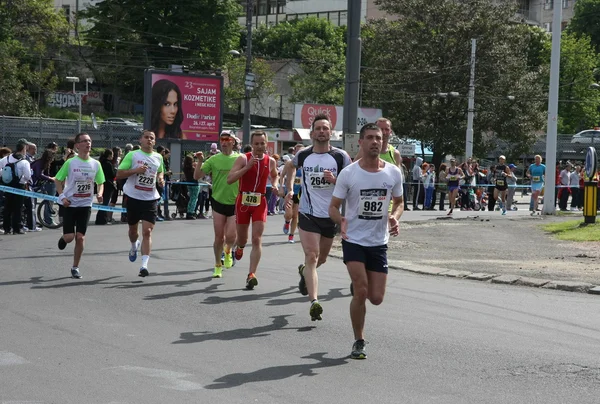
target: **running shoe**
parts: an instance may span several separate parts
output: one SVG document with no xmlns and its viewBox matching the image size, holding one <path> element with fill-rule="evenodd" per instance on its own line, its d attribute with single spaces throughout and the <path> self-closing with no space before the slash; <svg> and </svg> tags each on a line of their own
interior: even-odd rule
<svg viewBox="0 0 600 404">
<path fill-rule="evenodd" d="M 82 277 L 80 273 L 79 268 L 75 267 L 72 267 L 71 270 L 71 274 L 72 278 L 79 279 Z"/>
<path fill-rule="evenodd" d="M 452 215 L 453 211 L 453 209 L 450 209 L 447 214 L 448 215 Z"/>
<path fill-rule="evenodd" d="M 141 267 L 138 276 L 143 277 L 145 277 L 149 275 L 149 272 L 147 268 Z"/>
<path fill-rule="evenodd" d="M 293 244 L 295 243 L 294 238 L 294 237 L 295 236 L 292 235 L 288 236 L 288 243 Z"/>
<path fill-rule="evenodd" d="M 251 290 L 253 290 L 255 286 L 259 285 L 258 284 L 258 281 L 256 277 L 253 273 L 249 273 L 246 282 L 246 289 Z"/>
<path fill-rule="evenodd" d="M 285 222 L 283 228 L 283 233 L 287 235 L 289 233 L 290 227 L 290 222 Z"/>
<path fill-rule="evenodd" d="M 366 359 L 367 355 L 365 347 L 366 344 L 364 340 L 360 339 L 362 340 L 357 340 L 353 345 L 351 354 L 351 358 L 354 359 Z"/>
<path fill-rule="evenodd" d="M 506 210 L 503 206 L 502 211 L 502 215 L 506 215 Z"/>
<path fill-rule="evenodd" d="M 67 244 L 63 237 L 60 237 L 59 241 L 58 242 L 58 247 L 60 250 L 64 250 L 66 248 Z"/>
<path fill-rule="evenodd" d="M 222 278 L 222 267 L 218 266 L 220 267 L 215 267 L 214 270 L 212 277 L 215 278 Z"/>
<path fill-rule="evenodd" d="M 228 254 L 224 254 L 222 261 L 225 268 L 228 269 L 232 267 L 235 263 L 234 258 L 233 260 L 233 255 L 231 252 Z"/>
<path fill-rule="evenodd" d="M 299 285 L 298 286 L 300 293 L 304 296 L 308 295 L 308 291 L 303 273 L 305 266 L 306 265 L 302 264 L 298 266 L 298 270 L 300 277 Z"/>
<path fill-rule="evenodd" d="M 129 258 L 130 262 L 135 262 L 137 258 L 137 253 L 141 244 L 139 240 L 137 240 L 135 246 L 135 248 L 132 247 L 129 252 Z"/>
<path fill-rule="evenodd" d="M 242 259 L 244 251 L 243 252 L 243 248 L 240 248 L 236 246 L 233 253 L 235 261 L 238 261 Z"/>
<path fill-rule="evenodd" d="M 310 310 L 309 312 L 311 317 L 311 321 L 322 320 L 322 319 L 321 315 L 323 311 L 322 307 L 318 301 L 314 301 L 311 305 Z"/>
</svg>

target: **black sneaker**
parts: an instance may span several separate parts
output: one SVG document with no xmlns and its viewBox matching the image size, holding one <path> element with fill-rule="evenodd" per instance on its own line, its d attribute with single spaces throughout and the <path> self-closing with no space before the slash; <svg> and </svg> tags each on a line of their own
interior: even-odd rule
<svg viewBox="0 0 600 404">
<path fill-rule="evenodd" d="M 318 301 L 314 301 L 311 305 L 309 313 L 311 317 L 311 321 L 322 320 L 322 316 L 320 315 L 324 312 L 323 311 L 322 307 Z"/>
<path fill-rule="evenodd" d="M 253 290 L 255 286 L 259 285 L 258 284 L 258 281 L 255 275 L 251 273 L 251 274 L 248 275 L 246 282 L 246 289 L 251 290 Z"/>
<path fill-rule="evenodd" d="M 354 359 L 365 359 L 367 358 L 367 354 L 365 349 L 365 345 L 366 345 L 365 341 L 361 339 L 362 340 L 356 340 L 352 347 L 351 358 Z"/>
<path fill-rule="evenodd" d="M 308 291 L 303 273 L 305 266 L 306 265 L 302 264 L 298 266 L 298 270 L 300 277 L 300 279 L 298 287 L 300 292 L 303 296 L 307 296 L 309 292 Z"/>
<path fill-rule="evenodd" d="M 71 276 L 76 279 L 80 279 L 82 277 L 80 273 L 78 268 L 74 267 L 72 267 L 71 270 Z"/>
<path fill-rule="evenodd" d="M 145 277 L 149 275 L 148 269 L 143 267 L 142 267 L 139 272 L 138 276 L 143 277 Z"/>
<path fill-rule="evenodd" d="M 58 242 L 58 247 L 60 250 L 64 250 L 66 248 L 67 244 L 65 240 L 61 237 Z"/>
</svg>

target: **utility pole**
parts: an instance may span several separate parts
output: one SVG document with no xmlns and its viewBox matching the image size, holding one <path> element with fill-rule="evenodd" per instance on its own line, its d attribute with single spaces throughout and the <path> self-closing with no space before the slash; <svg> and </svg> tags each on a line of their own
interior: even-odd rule
<svg viewBox="0 0 600 404">
<path fill-rule="evenodd" d="M 471 39 L 471 50 L 470 73 L 470 79 L 468 97 L 468 112 L 467 119 L 466 142 L 466 148 L 465 159 L 471 158 L 473 155 L 473 131 L 474 109 L 475 85 L 475 75 L 476 53 L 476 39 Z"/>
<path fill-rule="evenodd" d="M 555 168 L 556 164 L 558 106 L 560 69 L 562 6 L 560 2 L 554 1 L 554 16 L 552 24 L 551 70 L 550 71 L 550 81 L 548 107 L 547 132 L 546 147 L 546 163 L 544 201 L 542 211 L 543 214 L 548 215 L 554 214 L 556 209 L 555 204 L 555 196 L 556 190 L 555 186 L 556 174 Z"/>
<path fill-rule="evenodd" d="M 361 20 L 361 0 L 348 0 L 348 32 L 346 62 L 346 75 L 343 118 L 343 148 L 348 151 L 352 147 L 350 143 L 358 143 L 358 138 L 357 117 L 358 111 L 361 56 L 361 40 L 360 36 L 361 28 L 360 24 Z M 355 144 L 357 151 L 359 147 Z"/>
<path fill-rule="evenodd" d="M 250 93 L 255 85 L 255 75 L 251 72 L 252 54 L 252 26 L 253 4 L 253 0 L 246 0 L 246 26 L 247 30 L 246 49 L 245 87 L 244 102 L 243 136 L 242 142 L 245 145 L 250 143 L 251 118 L 250 109 Z"/>
</svg>

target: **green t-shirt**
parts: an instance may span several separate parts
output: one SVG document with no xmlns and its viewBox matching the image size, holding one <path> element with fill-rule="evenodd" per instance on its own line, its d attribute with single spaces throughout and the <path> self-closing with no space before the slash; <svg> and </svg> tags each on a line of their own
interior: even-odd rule
<svg viewBox="0 0 600 404">
<path fill-rule="evenodd" d="M 219 203 L 227 205 L 234 205 L 238 194 L 238 181 L 230 185 L 227 182 L 227 177 L 239 155 L 234 153 L 227 155 L 220 153 L 211 157 L 203 163 L 201 168 L 204 173 L 212 177 L 212 197 Z"/>
</svg>

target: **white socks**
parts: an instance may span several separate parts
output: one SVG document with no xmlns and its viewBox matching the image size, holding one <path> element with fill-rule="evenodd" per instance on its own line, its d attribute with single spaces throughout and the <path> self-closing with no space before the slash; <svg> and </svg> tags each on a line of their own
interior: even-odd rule
<svg viewBox="0 0 600 404">
<path fill-rule="evenodd" d="M 149 255 L 143 255 L 142 258 L 142 268 L 147 268 L 149 259 L 150 258 Z"/>
</svg>

